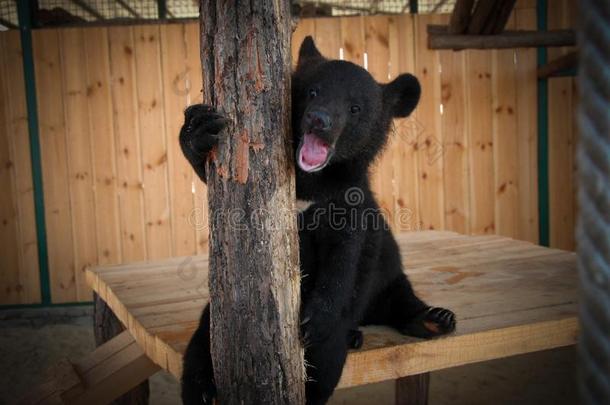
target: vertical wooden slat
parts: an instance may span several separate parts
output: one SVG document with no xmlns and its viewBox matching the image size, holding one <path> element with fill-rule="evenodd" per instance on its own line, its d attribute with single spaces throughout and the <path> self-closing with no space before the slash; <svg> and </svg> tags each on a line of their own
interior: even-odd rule
<svg viewBox="0 0 610 405">
<path fill-rule="evenodd" d="M 549 124 L 548 128 L 549 142 L 548 152 L 549 176 L 549 204 L 550 246 L 562 249 L 573 250 L 575 246 L 574 233 L 575 220 L 574 147 L 574 130 L 573 77 L 559 77 L 548 79 L 548 116 Z M 569 0 L 562 1 L 548 5 L 548 29 L 566 28 L 570 26 L 570 13 Z M 548 60 L 551 61 L 567 52 L 567 48 L 549 48 L 548 53 Z"/>
<path fill-rule="evenodd" d="M 410 117 L 394 120 L 394 130 L 395 144 L 393 158 L 395 193 L 395 230 L 400 231 L 413 231 L 420 228 L 419 203 L 419 195 L 418 191 L 419 181 L 417 159 L 417 146 L 418 138 L 424 129 L 413 113 Z M 390 72 L 393 80 L 400 73 L 415 73 L 414 20 L 413 15 L 404 15 L 393 18 L 390 24 Z"/>
<path fill-rule="evenodd" d="M 95 206 L 95 225 L 97 245 L 98 264 L 114 264 L 122 261 L 121 244 L 121 237 L 119 217 L 116 151 L 110 87 L 110 70 L 107 28 L 95 27 L 84 30 L 85 53 L 87 76 L 87 99 L 89 119 L 89 133 L 92 151 L 91 155 L 94 174 Z"/>
<path fill-rule="evenodd" d="M 127 262 L 141 260 L 147 258 L 144 223 L 144 214 L 140 148 L 138 136 L 138 113 L 134 57 L 135 53 L 133 37 L 133 27 L 113 27 L 108 29 L 111 76 L 111 89 L 113 108 L 113 120 L 117 149 L 117 169 L 119 189 L 119 202 L 123 261 Z"/>
<path fill-rule="evenodd" d="M 19 263 L 18 269 L 19 277 L 19 282 L 16 287 L 20 300 L 11 303 L 40 303 L 40 281 L 38 263 L 38 253 L 33 193 L 30 147 L 28 134 L 23 67 L 21 54 L 22 50 L 18 31 L 12 30 L 0 34 L 0 62 L 4 83 L 2 99 L 11 102 L 2 102 L 6 109 L 8 119 L 6 128 L 11 154 L 10 167 L 13 171 L 15 179 L 15 188 L 14 201 L 16 205 L 17 223 L 17 236 Z M 1 266 L 5 271 L 10 272 L 9 267 Z"/>
<path fill-rule="evenodd" d="M 364 18 L 360 16 L 355 17 L 344 17 L 340 19 L 341 31 L 341 47 L 343 50 L 343 59 L 362 66 L 364 65 L 364 54 L 365 50 L 364 37 Z"/>
<path fill-rule="evenodd" d="M 60 45 L 63 91 L 62 95 L 65 107 L 65 131 L 67 146 L 68 169 L 73 239 L 74 258 L 77 300 L 91 300 L 91 292 L 85 281 L 85 269 L 97 262 L 97 250 L 94 197 L 93 192 L 93 174 L 87 103 L 86 72 L 82 64 L 85 59 L 85 55 L 82 29 L 73 28 L 60 30 Z"/>
<path fill-rule="evenodd" d="M 519 222 L 520 215 L 519 206 L 519 175 L 518 170 L 519 160 L 516 107 L 517 75 L 515 62 L 516 58 L 515 50 L 492 50 L 492 103 L 493 117 L 492 121 L 493 131 L 494 170 L 495 176 L 495 214 L 496 234 L 516 238 L 520 235 Z M 512 16 L 507 24 L 507 29 L 514 29 L 514 19 Z"/>
<path fill-rule="evenodd" d="M 456 52 L 449 50 L 439 51 L 439 56 L 441 68 L 441 96 L 443 111 L 441 118 L 441 125 L 443 137 L 443 174 L 445 205 L 445 229 L 465 234 L 469 232 L 470 219 L 469 194 L 470 189 L 468 151 L 469 145 L 466 131 L 468 117 L 464 102 L 466 89 L 465 84 L 465 52 Z"/>
<path fill-rule="evenodd" d="M 293 68 L 295 67 L 298 60 L 298 56 L 299 48 L 303 40 L 307 36 L 315 36 L 315 31 L 314 20 L 309 18 L 300 19 L 296 28 L 292 35 L 292 43 L 291 47 L 292 61 Z"/>
<path fill-rule="evenodd" d="M 135 58 L 140 142 L 143 169 L 143 191 L 145 211 L 146 237 L 148 259 L 156 259 L 171 256 L 171 237 L 167 171 L 168 165 L 167 147 L 166 143 L 164 115 L 162 109 L 164 105 L 163 100 L 159 25 L 143 25 L 134 27 Z"/>
<path fill-rule="evenodd" d="M 366 68 L 376 81 L 380 83 L 387 83 L 390 72 L 389 68 L 390 54 L 389 39 L 390 35 L 389 30 L 388 17 L 384 16 L 374 16 L 366 19 L 364 27 L 365 51 L 367 64 Z M 371 170 L 371 185 L 376 198 L 382 212 L 387 219 L 389 224 L 393 224 L 394 220 L 394 211 L 395 199 L 393 183 L 394 173 L 393 166 L 395 142 L 395 137 L 389 136 L 386 148 L 378 158 Z"/>
<path fill-rule="evenodd" d="M 163 105 L 165 116 L 165 131 L 168 157 L 169 177 L 169 187 L 172 236 L 171 234 L 172 254 L 179 256 L 190 255 L 196 253 L 196 232 L 190 218 L 193 211 L 193 173 L 192 169 L 183 155 L 178 142 L 178 136 L 183 120 L 183 111 L 187 106 L 189 90 L 188 72 L 186 66 L 186 60 L 187 54 L 184 25 L 180 24 L 161 25 L 161 53 L 163 78 Z"/>
<path fill-rule="evenodd" d="M 539 237 L 538 230 L 538 181 L 537 158 L 537 106 L 536 49 L 515 49 L 517 59 L 516 68 L 516 79 L 519 84 L 517 91 L 516 109 L 517 113 L 517 134 L 519 155 L 518 159 L 519 209 L 519 239 L 526 240 L 538 244 Z M 536 29 L 536 13 L 535 5 L 530 8 L 519 8 L 515 10 L 516 29 Z M 518 1 L 517 6 L 521 4 L 526 2 Z"/>
<path fill-rule="evenodd" d="M 64 107 L 62 93 L 62 77 L 60 55 L 59 30 L 33 30 L 33 50 L 34 54 L 42 164 L 45 205 L 49 268 L 51 287 L 51 298 L 54 303 L 77 301 L 77 296 L 73 248 L 72 215 L 70 204 L 70 193 L 67 146 Z"/>
<path fill-rule="evenodd" d="M 491 104 L 492 100 L 491 93 L 491 56 L 489 51 L 470 50 L 466 55 L 466 90 L 466 97 L 468 113 L 469 158 L 471 191 L 470 196 L 470 231 L 474 234 L 486 234 L 495 233 L 494 213 L 495 207 L 493 148 L 492 119 Z"/>
<path fill-rule="evenodd" d="M 443 152 L 440 114 L 441 92 L 438 51 L 429 50 L 427 46 L 427 24 L 433 24 L 446 23 L 449 17 L 437 15 L 421 15 L 416 18 L 415 31 L 415 57 L 416 72 L 422 87 L 422 97 L 416 112 L 416 117 L 423 127 L 423 131 L 417 142 L 417 151 L 419 182 L 420 212 L 423 229 L 444 229 Z"/>
<path fill-rule="evenodd" d="M 341 41 L 341 27 L 340 20 L 336 18 L 318 18 L 314 20 L 315 29 L 314 39 L 319 50 L 324 56 L 330 59 L 339 59 L 340 55 Z"/>
<path fill-rule="evenodd" d="M 20 303 L 22 287 L 19 279 L 19 270 L 20 266 L 17 240 L 18 230 L 18 221 L 15 198 L 17 191 L 13 159 L 9 137 L 10 131 L 10 112 L 7 100 L 7 83 L 10 79 L 5 68 L 6 63 L 2 62 L 0 66 L 0 95 L 3 99 L 0 109 L 0 182 L 3 186 L 3 191 L 0 195 L 0 242 L 3 252 L 0 257 L 0 304 Z M 0 38 L 0 51 L 4 51 L 7 47 Z M 3 40 L 9 40 L 5 36 Z"/>
</svg>

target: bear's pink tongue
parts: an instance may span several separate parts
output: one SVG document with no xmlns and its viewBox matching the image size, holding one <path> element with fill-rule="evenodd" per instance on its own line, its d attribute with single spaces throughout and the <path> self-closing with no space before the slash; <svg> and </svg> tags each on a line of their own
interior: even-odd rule
<svg viewBox="0 0 610 405">
<path fill-rule="evenodd" d="M 299 157 L 298 161 L 299 165 L 304 171 L 309 172 L 314 170 L 322 165 L 326 162 L 329 152 L 329 145 L 313 134 L 305 132 L 302 145 L 300 149 Z"/>
</svg>

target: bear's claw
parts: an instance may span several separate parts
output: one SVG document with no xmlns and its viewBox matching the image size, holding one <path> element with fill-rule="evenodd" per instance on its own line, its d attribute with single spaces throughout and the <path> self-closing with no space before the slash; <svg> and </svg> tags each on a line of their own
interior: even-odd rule
<svg viewBox="0 0 610 405">
<path fill-rule="evenodd" d="M 451 310 L 440 307 L 429 307 L 422 311 L 403 327 L 399 329 L 401 333 L 416 337 L 429 338 L 446 334 L 453 332 L 455 330 L 456 322 L 455 315 Z"/>
</svg>

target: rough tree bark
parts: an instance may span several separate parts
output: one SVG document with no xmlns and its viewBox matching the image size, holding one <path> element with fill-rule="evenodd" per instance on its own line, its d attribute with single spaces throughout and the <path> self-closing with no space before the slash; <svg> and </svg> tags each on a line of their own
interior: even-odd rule
<svg viewBox="0 0 610 405">
<path fill-rule="evenodd" d="M 230 118 L 231 122 L 208 164 L 208 191 L 210 218 L 210 282 L 212 354 L 220 403 L 300 404 L 304 402 L 304 374 L 303 351 L 299 343 L 300 273 L 298 263 L 298 240 L 294 207 L 294 170 L 290 140 L 290 25 L 289 2 L 285 0 L 230 1 L 218 0 L 201 0 L 201 54 L 204 82 L 204 100 Z"/>
</svg>

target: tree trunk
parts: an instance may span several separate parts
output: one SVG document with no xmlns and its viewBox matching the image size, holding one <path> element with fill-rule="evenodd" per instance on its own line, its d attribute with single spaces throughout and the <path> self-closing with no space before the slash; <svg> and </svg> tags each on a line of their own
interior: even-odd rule
<svg viewBox="0 0 610 405">
<path fill-rule="evenodd" d="M 118 335 L 125 330 L 124 326 L 104 301 L 100 298 L 98 294 L 94 293 L 94 334 L 96 346 L 100 346 Z M 148 379 L 139 385 L 120 397 L 112 401 L 112 405 L 148 405 L 150 393 Z"/>
<path fill-rule="evenodd" d="M 294 207 L 294 162 L 290 140 L 290 25 L 289 2 L 267 0 L 229 2 L 218 0 L 201 1 L 201 55 L 204 79 L 204 97 L 206 103 L 214 106 L 232 120 L 207 167 L 210 222 L 210 261 L 211 345 L 219 402 L 225 404 L 249 403 L 280 404 L 298 404 L 304 402 L 304 374 L 303 351 L 299 343 L 300 274 L 298 263 L 298 240 Z"/>
</svg>

